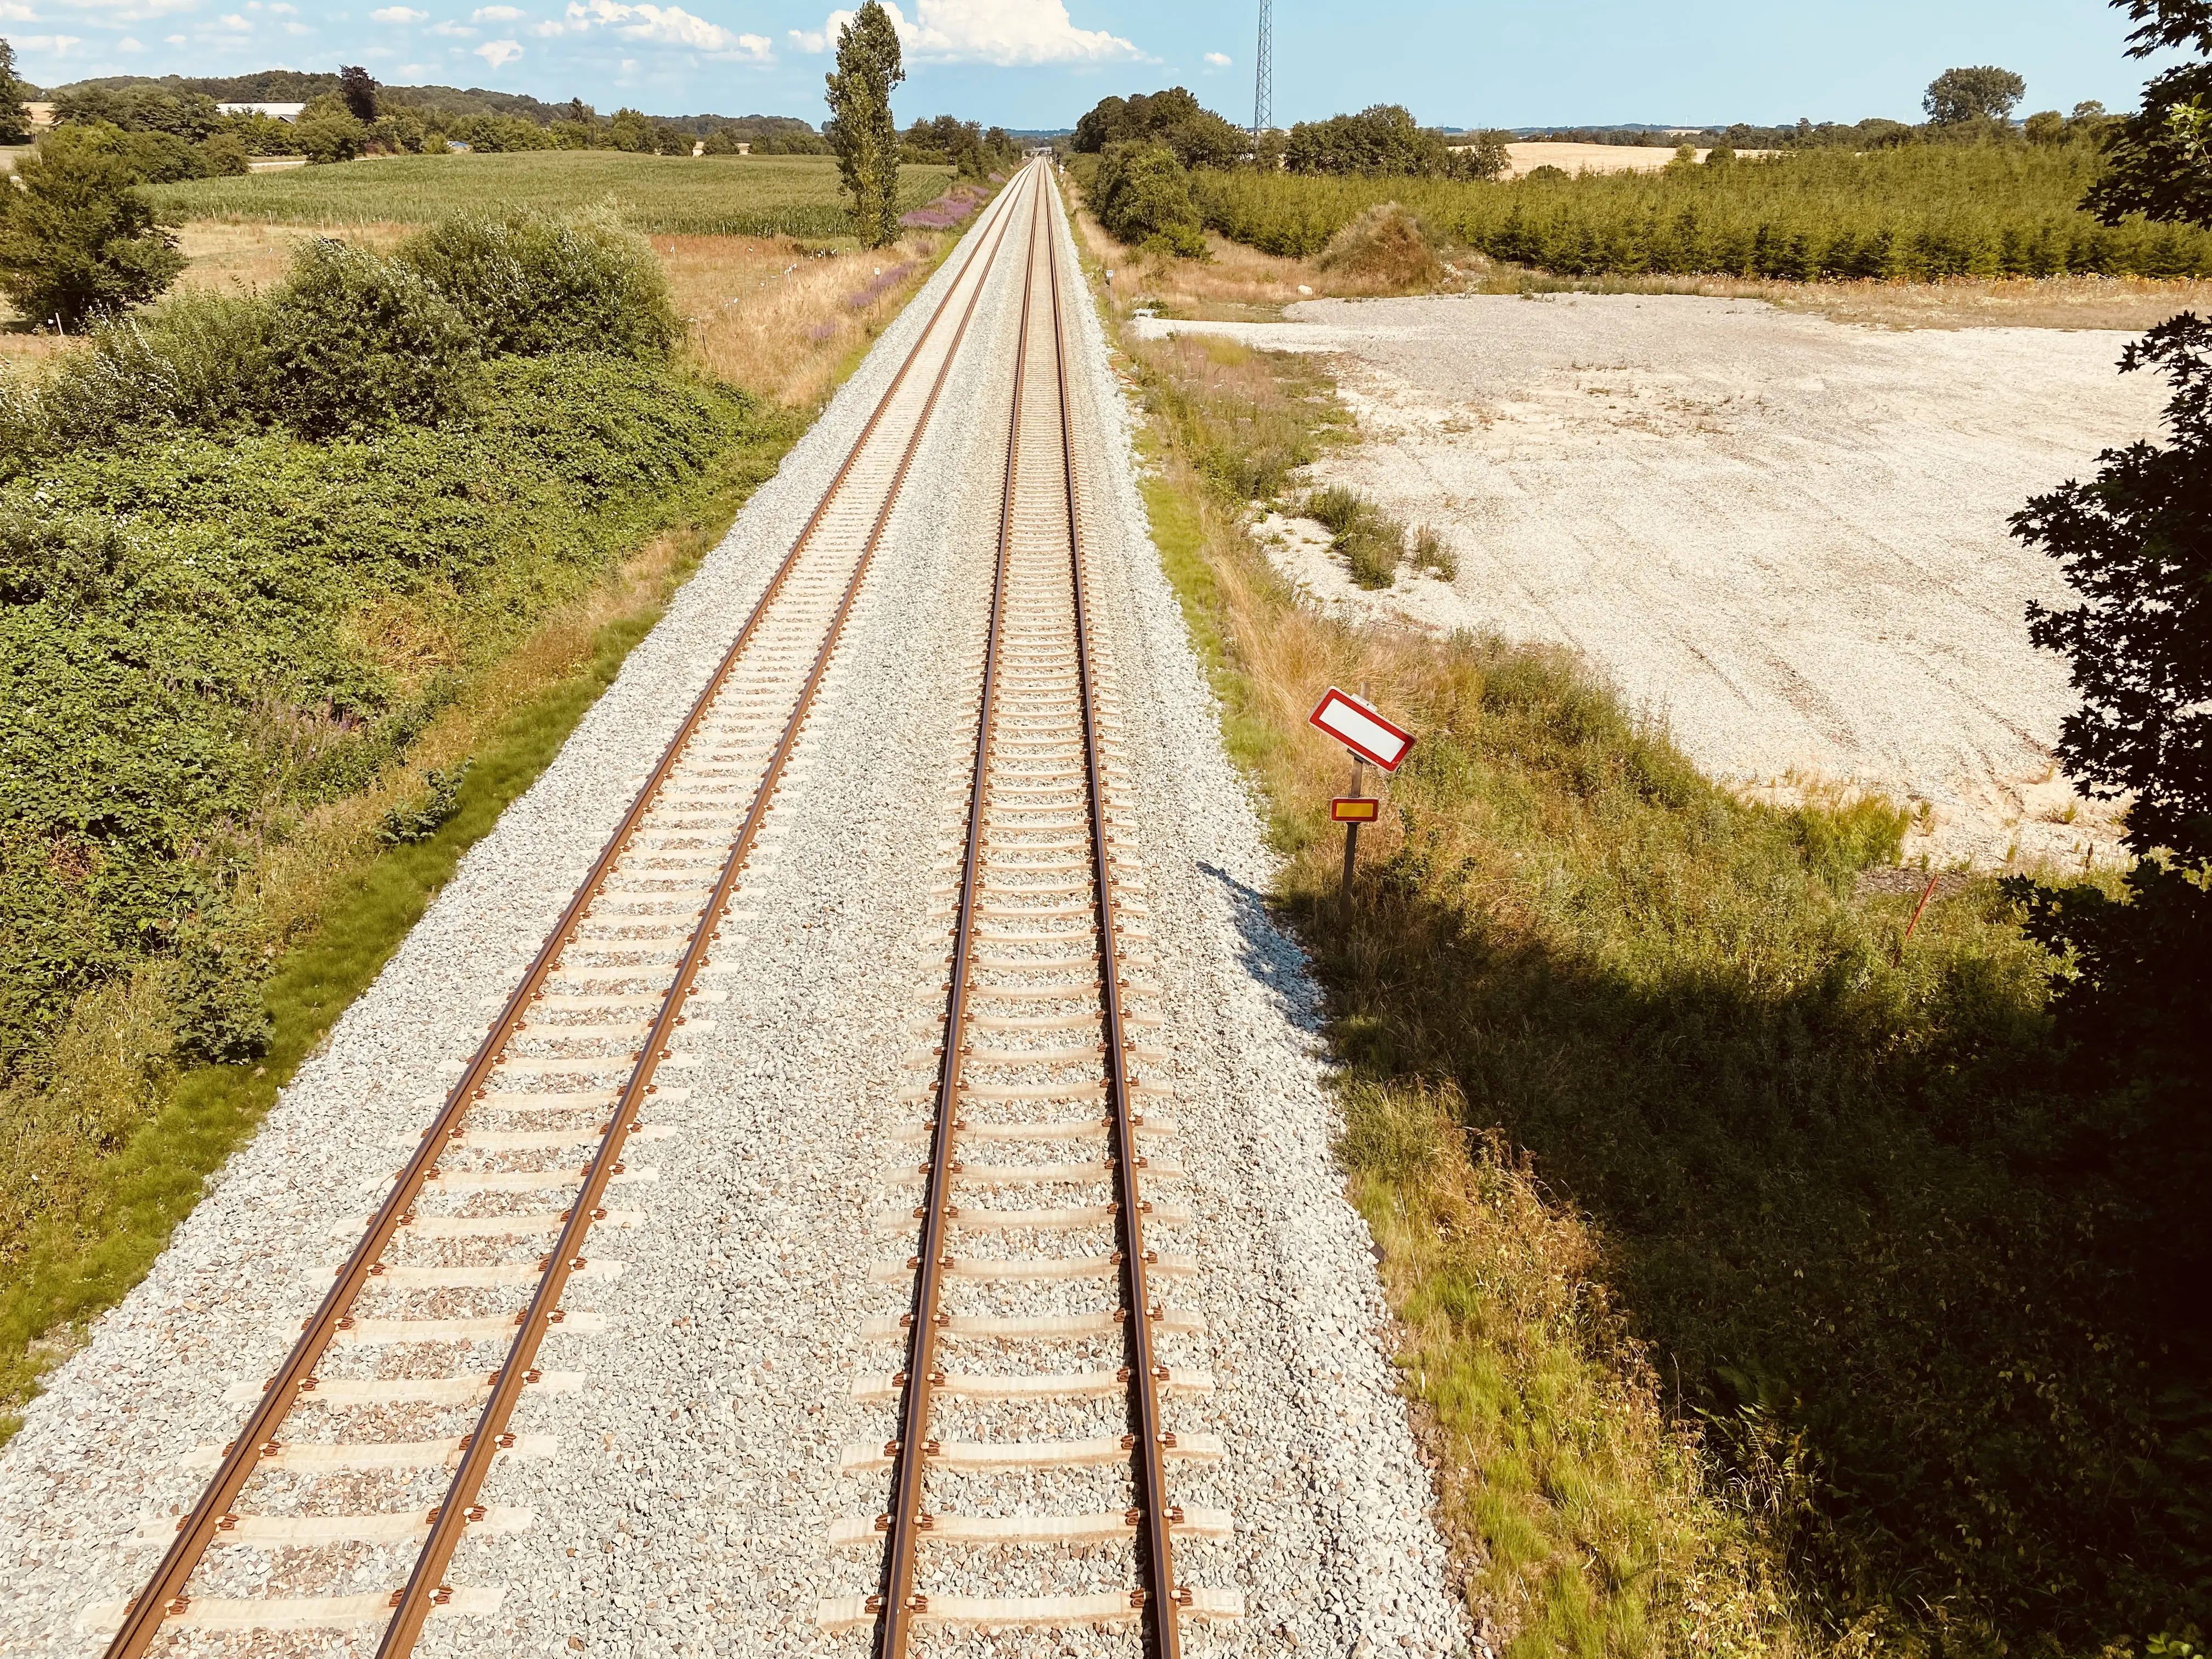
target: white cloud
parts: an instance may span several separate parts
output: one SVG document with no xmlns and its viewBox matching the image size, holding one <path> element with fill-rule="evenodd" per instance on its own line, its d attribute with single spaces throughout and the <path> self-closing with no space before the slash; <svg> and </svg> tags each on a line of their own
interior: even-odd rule
<svg viewBox="0 0 2212 1659">
<path fill-rule="evenodd" d="M 625 4 L 617 0 L 571 0 L 566 9 L 567 26 L 542 26 L 539 33 L 581 32 L 597 25 L 611 26 L 624 38 L 690 49 L 719 58 L 764 63 L 773 61 L 772 43 L 764 37 L 750 33 L 737 33 L 674 6 L 664 7 L 651 3 Z"/>
<path fill-rule="evenodd" d="M 145 49 L 143 44 L 134 38 L 125 35 L 117 44 L 117 49 L 125 52 L 139 52 Z"/>
<path fill-rule="evenodd" d="M 1204 63 L 1214 68 L 1226 68 L 1231 66 L 1232 60 L 1226 55 L 1214 51 L 1204 54 Z"/>
<path fill-rule="evenodd" d="M 1058 64 L 1099 64 L 1145 59 L 1145 56 L 1128 40 L 1106 32 L 1075 28 L 1062 0 L 916 0 L 916 17 L 910 22 L 893 0 L 884 0 L 906 54 L 920 61 L 939 63 L 981 62 L 1003 67 Z M 821 31 L 790 31 L 803 52 L 828 51 L 854 12 L 832 11 Z"/>
<path fill-rule="evenodd" d="M 497 70 L 523 55 L 525 49 L 517 42 L 511 40 L 489 42 L 476 48 L 475 54 L 485 59 L 491 69 Z"/>
<path fill-rule="evenodd" d="M 164 43 L 174 46 L 180 46 L 187 44 L 187 37 L 180 33 L 164 36 Z"/>
<path fill-rule="evenodd" d="M 428 32 L 434 34 L 452 38 L 471 39 L 476 37 L 477 30 L 448 21 L 441 21 L 431 27 Z"/>
<path fill-rule="evenodd" d="M 221 26 L 230 30 L 251 32 L 252 25 L 242 15 L 234 13 L 222 15 L 219 20 Z"/>
<path fill-rule="evenodd" d="M 506 5 L 492 5 L 477 9 L 471 15 L 471 21 L 489 21 L 509 22 L 520 21 L 526 15 L 520 8 Z"/>
<path fill-rule="evenodd" d="M 0 0 L 0 21 L 27 22 L 36 21 L 36 16 L 27 5 L 15 3 L 15 0 Z"/>
<path fill-rule="evenodd" d="M 399 25 L 411 24 L 427 21 L 428 13 L 402 6 L 392 6 L 372 11 L 369 15 L 372 21 L 386 24 Z"/>
<path fill-rule="evenodd" d="M 65 55 L 74 47 L 83 43 L 82 38 L 58 34 L 47 36 L 26 36 L 15 43 L 27 52 L 50 52 L 57 56 Z"/>
</svg>

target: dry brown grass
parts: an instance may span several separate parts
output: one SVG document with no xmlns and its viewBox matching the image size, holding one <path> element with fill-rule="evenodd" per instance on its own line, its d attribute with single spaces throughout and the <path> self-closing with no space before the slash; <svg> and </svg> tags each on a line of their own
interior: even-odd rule
<svg viewBox="0 0 2212 1659">
<path fill-rule="evenodd" d="M 194 220 L 178 228 L 179 247 L 190 261 L 177 284 L 179 289 L 248 293 L 272 286 L 284 276 L 298 243 L 325 234 L 298 226 Z M 393 223 L 346 226 L 341 236 L 349 244 L 385 252 L 420 227 Z"/>
<path fill-rule="evenodd" d="M 933 233 L 912 233 L 893 247 L 872 251 L 836 249 L 787 239 L 654 235 L 651 241 L 668 276 L 679 313 L 690 321 L 692 359 L 706 372 L 797 409 L 811 409 L 824 400 L 872 342 L 928 276 L 951 238 Z M 899 266 L 908 267 L 903 276 L 856 307 L 851 301 Z"/>
</svg>

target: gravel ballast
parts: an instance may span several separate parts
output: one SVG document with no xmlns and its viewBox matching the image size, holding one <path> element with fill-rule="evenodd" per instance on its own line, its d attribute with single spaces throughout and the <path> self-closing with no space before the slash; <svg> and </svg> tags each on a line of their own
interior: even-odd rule
<svg viewBox="0 0 2212 1659">
<path fill-rule="evenodd" d="M 604 1316 L 603 1333 L 552 1336 L 540 1364 L 584 1373 L 574 1391 L 526 1393 L 512 1427 L 556 1449 L 496 1467 L 483 1501 L 535 1511 L 528 1527 L 465 1538 L 450 1582 L 502 1593 L 496 1613 L 433 1620 L 424 1654 L 864 1654 L 866 1637 L 816 1630 L 817 1601 L 874 1588 L 874 1556 L 829 1547 L 829 1524 L 874 1500 L 836 1466 L 844 1443 L 880 1436 L 884 1408 L 850 1399 L 854 1377 L 897 1363 L 860 1335 L 864 1319 L 898 1310 L 898 1289 L 870 1283 L 896 1129 L 916 1113 L 896 1101 L 944 926 L 929 910 L 971 744 L 974 684 L 990 576 L 1020 272 L 1010 258 L 994 273 L 740 893 L 741 920 L 715 951 L 727 998 L 664 1079 L 689 1091 L 647 1118 L 672 1133 L 629 1156 L 655 1175 L 615 1189 L 640 1224 L 594 1236 L 626 1273 L 576 1283 L 565 1305 Z M 1207 1318 L 1197 1355 L 1219 1384 L 1180 1419 L 1224 1437 L 1225 1462 L 1177 1483 L 1177 1500 L 1229 1510 L 1234 1540 L 1184 1550 L 1185 1578 L 1245 1593 L 1245 1621 L 1189 1632 L 1193 1651 L 1454 1652 L 1466 1645 L 1421 1468 L 1386 1357 L 1386 1317 L 1364 1226 L 1342 1196 L 1304 963 L 1259 902 L 1271 873 L 1259 817 L 1220 746 L 1217 715 L 1145 529 L 1128 422 L 1094 314 L 1079 301 L 1073 364 L 1086 451 L 1093 605 L 1123 694 L 1182 1158 L 1200 1276 L 1175 1298 Z M 957 254 L 901 318 L 702 568 L 535 787 L 508 811 L 182 1227 L 151 1274 L 54 1376 L 0 1463 L 0 1647 L 14 1656 L 98 1653 L 82 1612 L 135 1591 L 159 1553 L 132 1533 L 190 1507 L 204 1477 L 184 1455 L 234 1434 L 245 1408 L 220 1396 L 270 1372 L 349 1243 L 331 1230 L 371 1208 L 445 1082 L 483 1034 L 479 1001 L 505 991 L 690 704 L 950 280 Z M 388 1587 L 404 1555 L 363 1555 L 344 1584 L 290 1578 L 304 1553 L 251 1569 L 260 1594 L 310 1595 Z M 1130 1634 L 1081 1632 L 989 1638 L 994 1652 L 1133 1651 Z M 1034 1594 L 1047 1552 L 978 1559 L 979 1593 Z M 287 1652 L 367 1650 L 366 1632 L 283 1638 Z M 976 1637 L 929 1636 L 927 1649 L 979 1646 Z"/>
</svg>

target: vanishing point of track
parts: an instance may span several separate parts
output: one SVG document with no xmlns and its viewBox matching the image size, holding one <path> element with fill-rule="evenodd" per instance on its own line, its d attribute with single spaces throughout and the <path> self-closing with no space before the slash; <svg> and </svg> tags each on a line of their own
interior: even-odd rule
<svg viewBox="0 0 2212 1659">
<path fill-rule="evenodd" d="M 453 1586 L 445 1575 L 465 1529 L 518 1530 L 530 1516 L 477 1502 L 495 1457 L 538 1452 L 507 1426 L 526 1389 L 574 1388 L 581 1377 L 538 1367 L 539 1347 L 550 1333 L 586 1334 L 598 1322 L 561 1308 L 572 1278 L 613 1276 L 623 1265 L 586 1255 L 594 1232 L 638 1222 L 603 1202 L 626 1175 L 625 1148 L 655 1137 L 641 1113 L 679 1091 L 654 1081 L 665 1066 L 683 1066 L 684 1028 L 708 1026 L 692 1010 L 718 1002 L 712 948 L 982 294 L 1010 223 L 1047 188 L 1037 177 L 1002 194 L 973 234 L 963 265 L 760 599 L 460 1075 L 234 1441 L 214 1456 L 214 1474 L 106 1648 L 111 1659 L 134 1659 L 171 1631 L 251 1632 L 384 1626 L 379 1654 L 407 1655 L 432 1613 L 492 1611 L 500 1592 Z M 331 1552 L 330 1582 L 343 1583 L 363 1548 L 413 1546 L 415 1559 L 403 1586 L 366 1593 L 255 1599 L 199 1593 L 211 1548 Z M 398 1376 L 345 1375 L 350 1350 L 413 1355 Z M 331 1417 L 387 1431 L 332 1442 L 316 1431 Z M 472 1430 L 421 1436 L 423 1422 L 474 1408 Z M 421 1504 L 422 1486 L 451 1472 L 434 1504 Z M 485 1342 L 504 1346 L 495 1368 L 476 1357 Z M 331 1510 L 333 1493 L 368 1506 L 351 1514 Z M 547 1160 L 588 1146 L 585 1162 Z M 551 1238 L 535 1260 L 514 1254 Z"/>
</svg>

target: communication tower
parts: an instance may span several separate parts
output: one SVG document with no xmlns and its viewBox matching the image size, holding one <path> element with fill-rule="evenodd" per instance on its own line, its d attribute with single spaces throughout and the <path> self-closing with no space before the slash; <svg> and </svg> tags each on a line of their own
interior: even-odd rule
<svg viewBox="0 0 2212 1659">
<path fill-rule="evenodd" d="M 1255 68 L 1255 100 L 1253 133 L 1255 154 L 1263 135 L 1272 127 L 1273 58 L 1272 0 L 1260 0 Z"/>
</svg>

